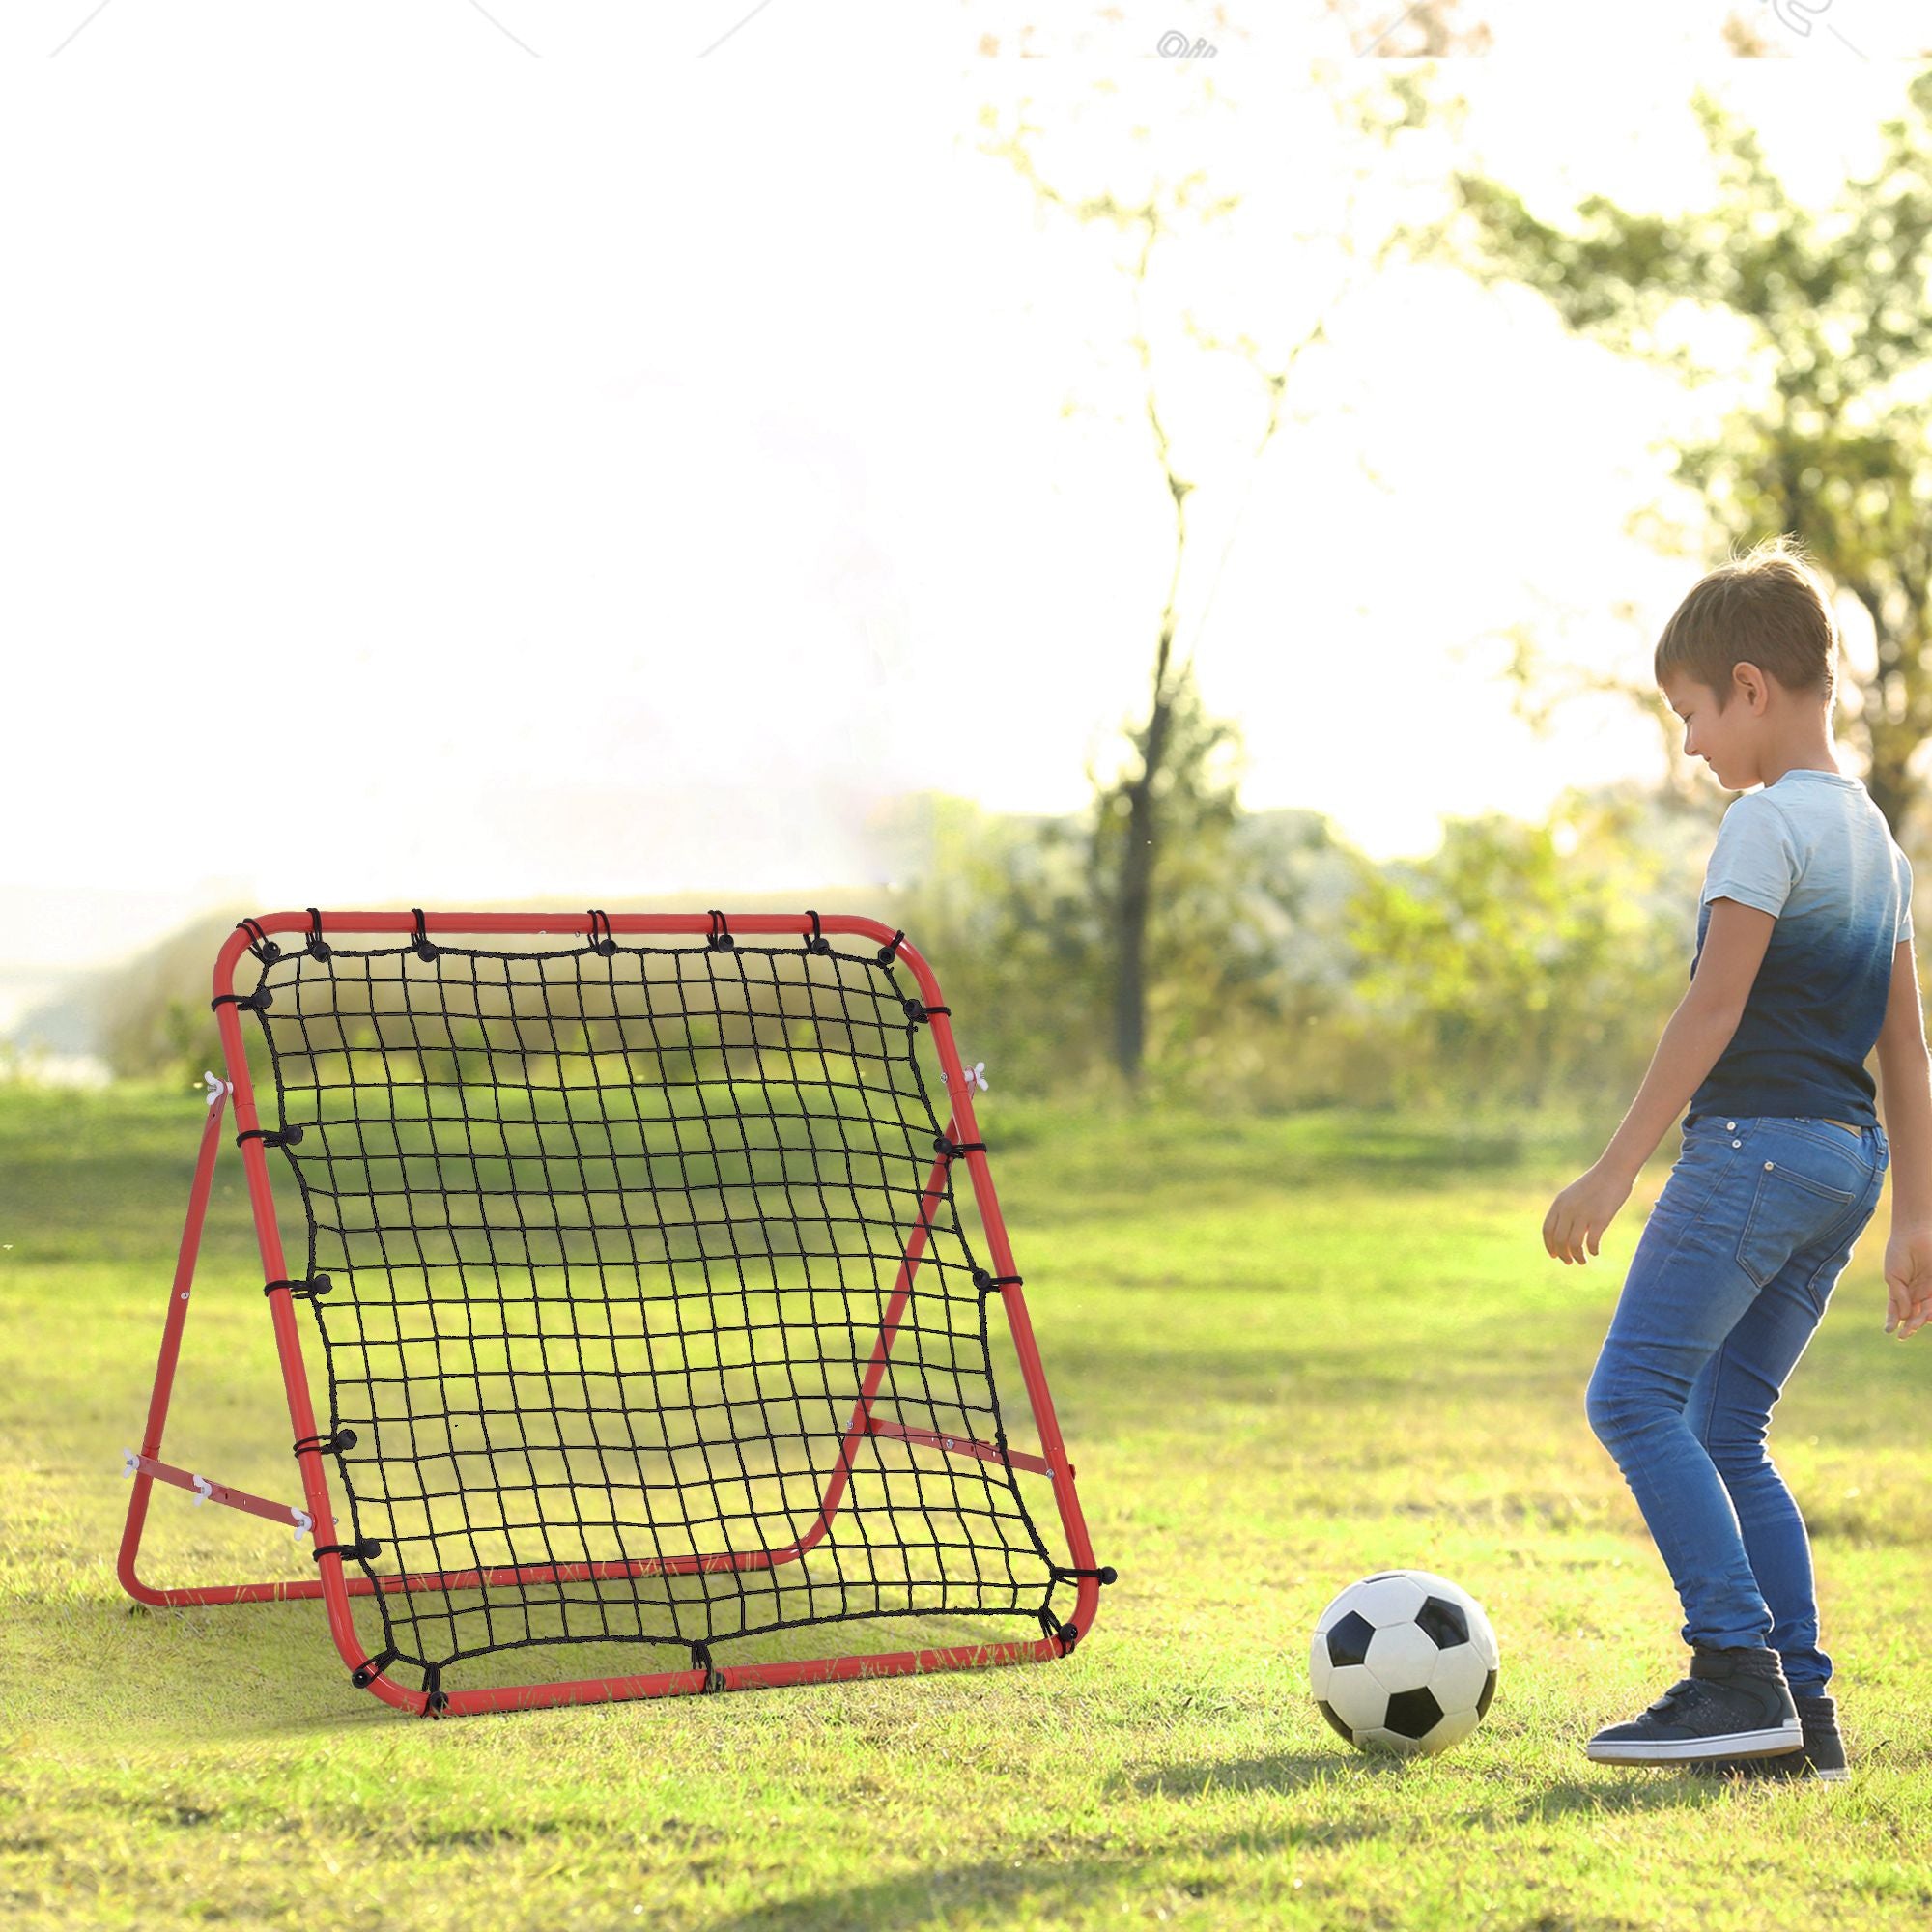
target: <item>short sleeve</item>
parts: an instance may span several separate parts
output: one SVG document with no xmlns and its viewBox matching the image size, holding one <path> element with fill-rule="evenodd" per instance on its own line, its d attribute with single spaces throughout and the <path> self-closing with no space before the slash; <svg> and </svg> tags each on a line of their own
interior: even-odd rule
<svg viewBox="0 0 1932 1932">
<path fill-rule="evenodd" d="M 1781 912 L 1800 872 L 1800 857 L 1787 821 L 1777 807 L 1761 794 L 1747 794 L 1734 801 L 1721 822 L 1707 867 L 1700 903 L 1724 896 L 1777 917 Z"/>
<path fill-rule="evenodd" d="M 1910 862 L 1903 851 L 1894 848 L 1894 861 L 1899 883 L 1898 914 L 1894 935 L 1894 945 L 1910 941 L 1913 936 L 1911 906 L 1913 884 L 1913 874 Z"/>
</svg>

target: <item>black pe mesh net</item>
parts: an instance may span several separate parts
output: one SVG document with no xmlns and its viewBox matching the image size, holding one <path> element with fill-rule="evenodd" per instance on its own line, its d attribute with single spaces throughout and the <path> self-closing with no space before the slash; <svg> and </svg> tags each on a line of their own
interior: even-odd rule
<svg viewBox="0 0 1932 1932">
<path fill-rule="evenodd" d="M 450 1584 L 377 1595 L 384 1658 L 421 1666 L 430 1690 L 459 1661 L 527 1646 L 617 1643 L 667 1647 L 634 1668 L 686 1669 L 730 1639 L 838 1620 L 931 1615 L 1020 1618 L 1053 1631 L 1056 1568 L 1013 1476 L 988 1347 L 990 1277 L 970 1249 L 947 1170 L 870 1413 L 881 1426 L 992 1446 L 990 1457 L 955 1453 L 890 1432 L 846 1438 L 944 1135 L 918 1061 L 923 1009 L 878 949 L 713 941 L 650 945 L 611 939 L 517 950 L 414 941 L 370 947 L 256 944 L 262 978 L 240 1001 L 266 1037 L 278 1116 L 265 1137 L 295 1177 L 307 1224 L 307 1305 L 322 1342 L 340 1544 L 379 1547 L 351 1558 L 366 1575 L 440 1572 Z"/>
</svg>

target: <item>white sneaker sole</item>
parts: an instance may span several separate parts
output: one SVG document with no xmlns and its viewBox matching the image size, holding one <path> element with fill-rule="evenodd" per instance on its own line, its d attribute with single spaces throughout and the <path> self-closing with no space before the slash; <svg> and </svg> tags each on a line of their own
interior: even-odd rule
<svg viewBox="0 0 1932 1932">
<path fill-rule="evenodd" d="M 1787 1726 L 1691 1740 L 1590 1740 L 1585 1748 L 1588 1759 L 1601 1762 L 1667 1764 L 1718 1758 L 1748 1759 L 1781 1755 L 1803 1747 L 1803 1727 L 1796 1720 Z"/>
</svg>

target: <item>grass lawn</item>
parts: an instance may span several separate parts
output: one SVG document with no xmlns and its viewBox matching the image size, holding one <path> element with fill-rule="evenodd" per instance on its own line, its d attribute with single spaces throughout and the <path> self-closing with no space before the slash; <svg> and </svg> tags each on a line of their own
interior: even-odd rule
<svg viewBox="0 0 1932 1932">
<path fill-rule="evenodd" d="M 1773 1443 L 1811 1520 L 1855 1776 L 1849 1787 L 1723 1788 L 1686 1775 L 1590 1766 L 1580 1746 L 1595 1725 L 1631 1715 L 1681 1672 L 1677 1604 L 1619 1479 L 1582 1419 L 1582 1387 L 1673 1138 L 1587 1270 L 1550 1263 L 1537 1237 L 1547 1202 L 1600 1143 L 1549 1127 L 1357 1117 L 1105 1121 L 987 1097 L 982 1120 L 1099 1559 L 1121 1569 L 1090 1642 L 1051 1666 L 425 1724 L 350 1689 L 317 1604 L 145 1613 L 122 1597 L 112 1568 L 125 1500 L 118 1452 L 138 1439 L 200 1111 L 186 1094 L 0 1093 L 0 1919 L 7 1926 L 707 1927 L 1093 1926 L 1894 1928 L 1932 1921 L 1931 1691 L 1920 1646 L 1932 1557 L 1931 1344 L 1884 1336 L 1880 1218 L 1779 1410 Z M 1481 1731 L 1440 1760 L 1371 1761 L 1340 1745 L 1306 1696 L 1306 1632 L 1343 1582 L 1391 1565 L 1444 1572 L 1484 1601 L 1503 1644 L 1500 1690 Z M 233 1154 L 212 1216 L 166 1454 L 243 1487 L 293 1496 L 289 1430 Z M 156 1490 L 144 1569 L 159 1583 L 313 1573 L 286 1532 Z"/>
</svg>

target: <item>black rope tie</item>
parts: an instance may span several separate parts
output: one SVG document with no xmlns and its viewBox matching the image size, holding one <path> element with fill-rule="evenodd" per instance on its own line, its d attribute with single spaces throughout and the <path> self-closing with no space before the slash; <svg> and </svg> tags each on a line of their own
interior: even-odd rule
<svg viewBox="0 0 1932 1932">
<path fill-rule="evenodd" d="M 327 1274 L 319 1274 L 308 1280 L 273 1280 L 267 1283 L 264 1290 L 265 1294 L 271 1294 L 278 1290 L 286 1290 L 292 1299 L 306 1299 L 312 1301 L 331 1292 L 332 1282 Z M 344 1432 L 345 1438 L 354 1439 L 348 1432 Z"/>
<path fill-rule="evenodd" d="M 807 915 L 811 922 L 811 932 L 803 941 L 804 951 L 808 953 L 817 955 L 829 955 L 832 952 L 831 942 L 823 936 L 820 926 L 820 916 L 817 911 L 809 909 Z"/>
<path fill-rule="evenodd" d="M 308 907 L 310 925 L 305 951 L 315 961 L 327 963 L 332 956 L 332 950 L 323 937 L 322 918 L 318 908 Z"/>
<path fill-rule="evenodd" d="M 909 997 L 902 1002 L 903 1009 L 911 1021 L 916 1024 L 928 1021 L 932 1014 L 945 1014 L 950 1016 L 951 1009 L 944 1005 L 926 1006 L 915 997 Z"/>
<path fill-rule="evenodd" d="M 1075 1568 L 1056 1566 L 1053 1571 L 1055 1580 L 1072 1582 L 1091 1577 L 1102 1586 L 1110 1585 L 1118 1581 L 1118 1572 L 1112 1565 L 1095 1568 Z"/>
<path fill-rule="evenodd" d="M 386 1648 L 351 1672 L 351 1682 L 357 1689 L 365 1688 L 390 1664 L 399 1660 L 400 1652 L 393 1648 Z"/>
<path fill-rule="evenodd" d="M 374 1538 L 362 1538 L 354 1543 L 322 1545 L 315 1546 L 311 1553 L 318 1560 L 327 1555 L 334 1555 L 345 1560 L 352 1558 L 367 1562 L 381 1553 L 382 1544 Z"/>
<path fill-rule="evenodd" d="M 242 1130 L 235 1136 L 238 1149 L 251 1139 L 260 1141 L 265 1149 L 294 1146 L 303 1140 L 304 1128 L 298 1124 L 276 1130 L 267 1130 L 259 1128 Z"/>
<path fill-rule="evenodd" d="M 1009 1286 L 1023 1286 L 1023 1277 L 1017 1275 L 1006 1276 L 995 1276 L 983 1267 L 974 1267 L 971 1277 L 976 1288 L 981 1295 L 991 1294 Z"/>
<path fill-rule="evenodd" d="M 232 993 L 216 995 L 211 1001 L 211 1010 L 218 1010 L 222 1005 L 232 1005 L 242 1010 L 264 1010 L 272 1004 L 270 988 L 263 986 L 251 995 L 240 995 Z"/>
<path fill-rule="evenodd" d="M 440 955 L 440 949 L 431 942 L 427 936 L 425 915 L 422 908 L 412 908 L 413 931 L 410 944 L 416 956 L 426 962 L 435 961 Z"/>
<path fill-rule="evenodd" d="M 883 966 L 891 966 L 905 936 L 902 930 L 895 930 L 891 941 L 879 949 L 876 955 L 878 963 Z"/>
<path fill-rule="evenodd" d="M 1050 1609 L 1043 1607 L 1037 1613 L 1043 1635 L 1050 1640 L 1057 1640 L 1061 1647 L 1061 1656 L 1071 1654 L 1078 1640 L 1079 1631 L 1076 1623 L 1062 1623 Z"/>
<path fill-rule="evenodd" d="M 735 949 L 736 941 L 726 928 L 725 917 L 722 911 L 712 909 L 707 915 L 712 923 L 706 944 L 712 951 L 724 952 Z"/>
<path fill-rule="evenodd" d="M 972 1151 L 987 1151 L 986 1145 L 982 1140 L 964 1143 L 954 1143 L 942 1133 L 934 1137 L 933 1146 L 935 1151 L 949 1161 L 956 1156 Z"/>
<path fill-rule="evenodd" d="M 726 1681 L 722 1670 L 715 1665 L 708 1644 L 700 1641 L 691 1643 L 692 1667 L 704 1673 L 703 1691 L 707 1693 L 722 1691 L 726 1688 Z"/>
<path fill-rule="evenodd" d="M 298 1457 L 311 1450 L 326 1454 L 339 1454 L 355 1445 L 358 1438 L 353 1430 L 343 1429 L 330 1435 L 318 1435 L 301 1438 L 294 1443 L 292 1453 Z"/>
<path fill-rule="evenodd" d="M 449 1701 L 448 1695 L 440 1690 L 440 1663 L 431 1661 L 424 1665 L 424 1701 L 420 1715 L 426 1718 L 438 1718 L 446 1709 Z"/>
<path fill-rule="evenodd" d="M 238 929 L 247 933 L 250 942 L 248 950 L 266 968 L 274 964 L 284 956 L 280 946 L 267 935 L 260 923 L 251 917 L 239 922 Z"/>
<path fill-rule="evenodd" d="M 605 957 L 614 956 L 618 949 L 611 925 L 608 914 L 600 909 L 591 909 L 588 914 L 588 943 L 592 951 Z"/>
</svg>

